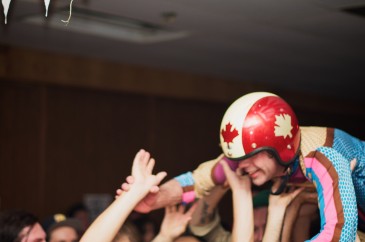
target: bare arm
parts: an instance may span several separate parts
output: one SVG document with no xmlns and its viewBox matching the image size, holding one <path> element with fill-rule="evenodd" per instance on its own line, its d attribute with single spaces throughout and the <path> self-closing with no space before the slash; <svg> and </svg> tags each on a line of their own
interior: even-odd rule
<svg viewBox="0 0 365 242">
<path fill-rule="evenodd" d="M 232 235 L 232 242 L 241 242 L 245 241 L 252 242 L 254 241 L 254 229 L 253 206 L 251 186 L 251 181 L 248 175 L 243 176 L 234 171 L 233 172 L 225 161 L 221 161 L 225 173 L 229 184 L 232 190 L 232 194 L 234 213 L 234 219 Z"/>
<path fill-rule="evenodd" d="M 267 222 L 263 239 L 263 242 L 276 242 L 280 241 L 280 237 L 282 229 L 283 219 L 284 221 L 285 212 L 287 207 L 290 203 L 304 188 L 299 188 L 287 193 L 283 193 L 279 195 L 270 195 L 269 200 L 268 215 Z M 273 190 L 276 190 L 280 184 L 280 180 L 277 180 L 273 186 Z"/>
<path fill-rule="evenodd" d="M 123 193 L 108 207 L 99 215 L 86 231 L 80 240 L 80 242 L 111 242 L 137 203 L 150 192 L 158 192 L 158 185 L 167 174 L 164 172 L 160 172 L 156 175 L 151 174 L 155 163 L 154 159 L 150 158 L 150 154 L 144 150 L 140 150 L 135 157 L 132 168 L 132 175 L 134 180 L 129 189 L 129 191 Z"/>
<path fill-rule="evenodd" d="M 223 184 L 225 180 L 225 176 L 222 168 L 218 161 L 225 158 L 221 155 L 212 160 L 201 163 L 193 172 L 188 172 L 180 175 L 168 181 L 160 186 L 160 191 L 157 193 L 149 193 L 135 208 L 136 211 L 143 213 L 147 213 L 153 210 L 165 207 L 170 205 L 174 205 L 182 202 L 189 203 L 193 202 L 196 198 L 200 198 L 206 195 L 218 184 Z M 117 197 L 122 193 L 124 189 L 118 189 L 116 193 Z M 230 166 L 235 170 L 236 163 L 230 164 Z"/>
<path fill-rule="evenodd" d="M 196 236 L 199 236 L 210 242 L 221 241 L 228 241 L 230 237 L 230 232 L 226 231 L 221 225 L 218 211 L 217 206 L 219 202 L 229 189 L 229 186 L 215 186 L 210 192 L 210 193 L 204 196 L 197 201 L 197 208 L 193 214 L 192 219 L 189 224 L 190 231 Z"/>
<path fill-rule="evenodd" d="M 317 204 L 317 194 L 315 189 L 306 189 L 299 194 L 291 203 L 288 207 L 285 215 L 283 227 L 282 238 L 282 242 L 288 242 L 293 241 L 292 234 L 298 239 L 295 241 L 303 241 L 310 238 L 309 235 L 310 225 L 312 221 L 315 217 L 315 213 L 318 207 Z"/>
<path fill-rule="evenodd" d="M 203 226 L 209 223 L 213 220 L 215 212 L 216 209 L 219 202 L 229 189 L 229 187 L 219 186 L 215 186 L 212 190 L 207 196 L 205 196 L 197 201 L 197 207 L 194 213 L 190 222 L 191 225 L 198 226 Z"/>
<path fill-rule="evenodd" d="M 226 160 L 222 154 L 216 158 L 202 163 L 192 172 L 188 172 L 172 179 L 161 185 L 158 193 L 149 193 L 143 200 L 139 202 L 135 208 L 136 211 L 143 213 L 147 213 L 153 210 L 162 208 L 170 205 L 174 205 L 182 202 L 189 203 L 193 202 L 197 198 L 201 198 L 209 193 L 212 189 L 218 185 L 222 185 L 226 180 L 226 178 L 221 165 L 219 161 L 223 160 L 227 161 L 229 166 L 234 170 L 237 168 L 237 162 Z M 117 196 L 122 193 L 122 189 L 117 189 Z"/>
</svg>

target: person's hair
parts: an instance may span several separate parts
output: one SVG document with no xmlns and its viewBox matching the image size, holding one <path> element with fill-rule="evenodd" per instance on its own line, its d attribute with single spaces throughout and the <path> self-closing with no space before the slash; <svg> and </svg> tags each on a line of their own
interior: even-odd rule
<svg viewBox="0 0 365 242">
<path fill-rule="evenodd" d="M 22 230 L 26 227 L 30 226 L 34 226 L 37 222 L 39 222 L 38 218 L 33 214 L 29 212 L 22 210 L 9 210 L 1 212 L 0 213 L 0 241 L 3 242 L 19 242 L 21 238 L 19 238 L 19 235 Z"/>
<path fill-rule="evenodd" d="M 75 214 L 80 211 L 90 212 L 89 211 L 87 207 L 84 203 L 80 202 L 78 203 L 76 203 L 71 206 L 70 206 L 66 212 L 66 216 L 69 217 L 75 217 Z"/>
<path fill-rule="evenodd" d="M 119 240 L 121 236 L 127 236 L 130 242 L 141 242 L 142 240 L 142 238 L 135 224 L 127 220 L 122 226 L 118 232 L 116 236 L 113 241 L 117 241 Z"/>
<path fill-rule="evenodd" d="M 150 214 L 139 214 L 139 217 L 134 219 L 129 220 L 134 223 L 134 224 L 137 228 L 142 236 L 143 237 L 142 241 L 148 240 L 148 238 L 144 238 L 147 235 L 152 233 L 154 236 L 158 234 L 159 230 L 160 229 L 158 224 L 155 219 L 150 216 Z"/>
</svg>

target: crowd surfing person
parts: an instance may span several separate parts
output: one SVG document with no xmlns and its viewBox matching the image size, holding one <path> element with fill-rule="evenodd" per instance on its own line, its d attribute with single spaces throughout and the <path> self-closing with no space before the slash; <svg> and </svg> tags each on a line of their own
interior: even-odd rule
<svg viewBox="0 0 365 242">
<path fill-rule="evenodd" d="M 244 95 L 232 103 L 223 116 L 220 131 L 220 142 L 223 154 L 212 160 L 202 163 L 193 171 L 182 174 L 161 185 L 158 193 L 150 194 L 137 204 L 136 211 L 147 212 L 174 203 L 184 202 L 188 203 L 200 198 L 214 187 L 223 183 L 226 179 L 220 161 L 225 160 L 232 168 L 243 174 L 247 174 L 254 185 L 260 186 L 276 178 L 281 178 L 281 184 L 278 189 L 272 189 L 271 194 L 282 194 L 287 182 L 299 184 L 308 181 L 312 182 L 316 187 L 321 224 L 320 232 L 309 240 L 312 241 L 355 241 L 359 217 L 359 224 L 363 224 L 365 205 L 365 167 L 365 142 L 337 128 L 308 126 L 308 127 L 300 126 L 294 112 L 287 102 L 275 94 L 266 92 L 255 92 Z"/>
</svg>

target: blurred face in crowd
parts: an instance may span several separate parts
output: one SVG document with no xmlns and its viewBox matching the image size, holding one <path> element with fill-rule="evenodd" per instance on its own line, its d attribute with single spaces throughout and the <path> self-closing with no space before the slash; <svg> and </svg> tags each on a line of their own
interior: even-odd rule
<svg viewBox="0 0 365 242">
<path fill-rule="evenodd" d="M 260 242 L 262 241 L 265 230 L 267 217 L 267 207 L 265 206 L 263 207 L 259 207 L 254 209 L 254 242 Z"/>
<path fill-rule="evenodd" d="M 77 242 L 79 238 L 78 237 L 77 231 L 74 228 L 66 226 L 62 226 L 64 227 L 61 227 L 54 229 L 50 235 L 49 242 Z"/>
<path fill-rule="evenodd" d="M 90 223 L 90 219 L 89 212 L 86 210 L 81 210 L 77 211 L 74 215 L 74 218 L 78 219 L 82 224 L 83 225 L 83 229 L 84 231 L 89 227 Z"/>
</svg>

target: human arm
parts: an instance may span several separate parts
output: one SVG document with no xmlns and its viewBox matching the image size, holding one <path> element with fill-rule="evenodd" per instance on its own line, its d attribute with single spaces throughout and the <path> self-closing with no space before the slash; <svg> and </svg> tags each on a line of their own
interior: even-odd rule
<svg viewBox="0 0 365 242">
<path fill-rule="evenodd" d="M 309 153 L 304 159 L 304 164 L 306 168 L 307 174 L 306 174 L 316 186 L 318 197 L 318 203 L 321 216 L 321 225 L 320 232 L 309 241 L 355 241 L 356 237 L 357 219 L 357 207 L 355 193 L 351 175 L 351 170 L 348 162 L 343 155 L 342 155 L 334 149 L 329 147 L 321 147 L 316 151 Z"/>
<path fill-rule="evenodd" d="M 218 185 L 214 187 L 211 191 L 197 201 L 196 200 L 197 207 L 195 211 L 189 224 L 189 228 L 192 234 L 196 236 L 202 237 L 206 241 L 212 242 L 219 241 L 230 241 L 230 232 L 225 230 L 221 225 L 220 217 L 218 211 L 217 206 L 220 201 L 229 189 L 229 186 Z"/>
<path fill-rule="evenodd" d="M 182 202 L 186 203 L 190 203 L 208 194 L 216 185 L 220 185 L 224 183 L 226 178 L 222 167 L 219 163 L 220 160 L 225 159 L 223 155 L 221 155 L 216 158 L 202 163 L 192 172 L 187 172 L 173 178 L 160 186 L 160 189 L 158 193 L 150 193 L 140 202 L 136 205 L 135 210 L 142 213 L 147 213 L 153 210 L 168 206 L 169 205 L 177 204 Z M 238 163 L 230 161 L 229 165 L 230 165 L 232 169 L 236 169 Z M 123 189 L 117 189 L 117 196 L 122 193 Z"/>
<path fill-rule="evenodd" d="M 194 212 L 197 204 L 193 204 L 185 213 L 185 206 L 181 204 L 179 205 L 173 205 L 165 207 L 165 214 L 161 225 L 160 230 L 156 237 L 151 242 L 172 242 L 182 234 L 184 233 L 187 227 L 188 223 L 191 219 Z"/>
<path fill-rule="evenodd" d="M 166 182 L 159 187 L 159 191 L 154 193 L 150 192 L 135 206 L 134 210 L 141 213 L 148 213 L 154 210 L 173 205 L 181 203 L 183 194 L 183 189 L 179 183 L 176 179 L 171 179 Z M 119 194 L 123 191 L 121 190 L 116 193 Z"/>
<path fill-rule="evenodd" d="M 86 231 L 80 240 L 80 242 L 111 242 L 137 203 L 150 192 L 158 192 L 158 186 L 162 179 L 166 176 L 166 172 L 160 172 L 155 175 L 151 174 L 155 163 L 154 159 L 150 158 L 150 154 L 144 150 L 140 150 L 136 155 L 133 162 L 132 169 L 133 184 L 131 184 L 128 191 L 121 194 L 99 215 Z"/>
<path fill-rule="evenodd" d="M 297 197 L 291 202 L 286 211 L 283 225 L 283 229 L 281 238 L 281 242 L 299 241 L 303 241 L 309 238 L 310 228 L 313 221 L 318 218 L 318 217 L 316 212 L 318 208 L 317 201 L 317 194 L 315 188 L 310 182 L 311 187 L 306 187 L 303 191 L 299 193 Z"/>
<path fill-rule="evenodd" d="M 280 241 L 280 237 L 282 229 L 282 226 L 284 219 L 285 212 L 287 207 L 290 203 L 304 188 L 299 188 L 286 193 L 286 191 L 278 195 L 269 195 L 269 202 L 267 222 L 263 239 L 263 242 L 269 242 Z M 280 185 L 280 178 L 274 182 L 272 190 L 277 190 Z"/>
<path fill-rule="evenodd" d="M 253 207 L 251 185 L 251 181 L 249 177 L 250 176 L 238 174 L 238 172 L 232 171 L 228 165 L 225 161 L 221 161 L 227 180 L 232 190 L 232 195 L 234 216 L 232 235 L 232 242 L 238 242 L 247 241 L 251 242 L 254 241 L 254 228 Z"/>
</svg>

